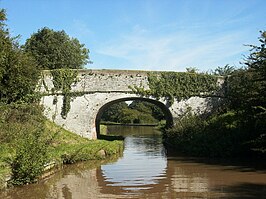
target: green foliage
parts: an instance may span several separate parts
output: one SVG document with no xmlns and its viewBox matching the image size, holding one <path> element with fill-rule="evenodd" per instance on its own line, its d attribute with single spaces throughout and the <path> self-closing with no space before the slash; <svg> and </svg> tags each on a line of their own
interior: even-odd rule
<svg viewBox="0 0 266 199">
<path fill-rule="evenodd" d="M 140 114 L 141 113 L 137 110 L 126 108 L 128 109 L 123 109 L 121 110 L 121 114 L 119 116 L 120 118 L 119 119 L 121 123 L 125 123 L 129 124 L 132 123 L 130 124 L 136 123 L 140 123 L 140 117 L 139 119 Z"/>
<path fill-rule="evenodd" d="M 51 75 L 52 73 L 54 87 L 55 91 L 60 91 L 60 90 L 64 93 L 66 93 L 70 91 L 71 89 L 71 85 L 76 82 L 77 75 L 77 71 L 76 70 L 64 69 L 59 69 L 55 70 L 51 70 Z"/>
<path fill-rule="evenodd" d="M 104 112 L 101 119 L 105 121 L 112 122 L 130 124 L 155 124 L 159 122 L 160 120 L 164 119 L 164 115 L 160 108 L 159 108 L 155 105 L 151 103 L 139 100 L 134 100 L 129 106 L 124 102 L 122 102 L 116 103 L 107 108 Z"/>
<path fill-rule="evenodd" d="M 265 47 L 266 43 L 266 32 L 262 32 L 259 40 L 262 44 L 259 46 L 249 45 L 252 47 L 251 52 L 245 63 L 247 65 L 247 69 L 239 70 L 232 74 L 229 79 L 229 91 L 228 96 L 230 101 L 231 109 L 236 110 L 242 118 L 242 122 L 247 124 L 251 128 L 251 132 L 259 137 L 263 134 L 265 134 L 266 124 L 265 126 L 266 116 L 266 55 L 266 51 Z"/>
<path fill-rule="evenodd" d="M 258 73 L 259 78 L 255 80 L 260 81 L 265 81 L 266 73 L 266 31 L 260 31 L 261 35 L 259 38 L 260 46 L 250 45 L 249 45 L 251 48 L 251 52 L 247 59 L 245 63 L 249 68 L 249 69 L 253 71 L 253 70 L 257 73 Z"/>
<path fill-rule="evenodd" d="M 71 85 L 77 81 L 77 74 L 78 74 L 76 70 L 64 69 L 58 69 L 56 70 L 51 70 L 51 75 L 52 73 L 53 79 L 54 91 L 62 91 L 63 99 L 63 103 L 61 111 L 61 117 L 65 119 L 67 115 L 70 110 L 71 106 L 70 105 L 72 94 L 70 93 L 71 89 Z"/>
<path fill-rule="evenodd" d="M 164 114 L 161 109 L 157 106 L 149 102 L 138 100 L 134 100 L 129 106 L 129 108 L 138 110 L 141 114 L 150 115 L 154 118 L 153 121 L 157 120 L 159 121 L 165 119 Z M 143 123 L 145 123 L 144 121 Z"/>
<path fill-rule="evenodd" d="M 233 74 L 236 69 L 234 69 L 236 68 L 227 64 L 223 67 L 219 67 L 215 69 L 213 73 L 214 75 L 223 76 L 227 76 Z"/>
<path fill-rule="evenodd" d="M 239 70 L 229 77 L 229 85 L 230 89 L 229 90 L 228 95 L 230 102 L 231 108 L 236 110 L 243 111 L 248 113 L 252 113 L 252 108 L 255 104 L 257 100 L 258 96 L 260 99 L 260 92 L 258 92 L 258 88 L 260 87 L 260 82 L 256 82 L 252 80 L 254 80 L 254 75 L 252 72 L 244 70 Z"/>
<path fill-rule="evenodd" d="M 104 111 L 101 118 L 104 121 L 115 122 L 120 123 L 120 119 L 118 118 L 120 118 L 121 110 L 128 108 L 128 105 L 124 102 L 121 102 L 113 104 Z"/>
<path fill-rule="evenodd" d="M 183 117 L 175 126 L 175 127 L 167 131 L 164 136 L 164 139 L 167 144 L 186 154 L 197 156 L 214 157 L 234 157 L 244 155 L 246 155 L 252 151 L 246 144 L 251 138 L 246 129 L 241 125 L 241 121 L 237 114 L 233 112 L 226 113 L 212 116 L 206 120 L 194 115 L 190 114 Z"/>
<path fill-rule="evenodd" d="M 12 172 L 12 176 L 11 183 L 17 185 L 26 184 L 34 182 L 38 176 L 39 177 L 42 174 L 45 164 L 48 160 L 47 152 L 48 148 L 48 142 L 43 137 L 43 129 L 35 127 L 37 129 L 31 130 L 21 133 L 25 136 L 17 140 L 16 154 L 11 164 Z"/>
<path fill-rule="evenodd" d="M 89 50 L 75 38 L 71 38 L 63 31 L 55 31 L 46 27 L 44 27 L 37 32 L 32 35 L 26 42 L 24 47 L 26 52 L 30 52 L 37 61 L 39 68 L 44 69 L 51 69 L 70 68 L 74 69 L 83 68 L 84 65 L 88 63 L 89 55 L 88 57 Z"/>
<path fill-rule="evenodd" d="M 42 114 L 42 108 L 37 105 L 33 104 L 18 104 L 12 103 L 14 104 L 0 104 L 0 143 L 10 143 L 20 137 L 23 137 L 20 132 L 24 129 L 32 129 L 33 126 L 37 126 L 43 122 L 44 117 Z"/>
<path fill-rule="evenodd" d="M 1 104 L 0 107 L 0 154 L 1 152 L 0 161 L 0 174 L 2 173 L 2 176 L 0 175 L 4 180 L 6 176 L 11 173 L 11 166 L 14 162 L 16 154 L 18 154 L 22 145 L 25 145 L 25 150 L 27 146 L 29 150 L 33 149 L 28 145 L 28 136 L 32 135 L 32 132 L 38 130 L 42 125 L 43 118 L 42 114 L 42 110 L 36 105 L 19 104 Z M 11 179 L 15 183 L 15 178 L 18 177 L 21 179 L 18 181 L 23 181 L 22 176 L 14 175 L 17 176 Z M 18 172 L 20 169 L 18 164 L 16 167 Z M 30 165 L 27 165 L 29 170 Z M 19 160 L 16 161 L 19 163 Z M 22 139 L 26 139 L 25 141 Z M 22 142 L 19 141 L 22 140 Z"/>
<path fill-rule="evenodd" d="M 130 88 L 132 89 L 134 93 L 149 97 L 152 96 L 158 99 L 160 98 L 164 98 L 169 101 L 171 105 L 174 101 L 174 99 L 180 100 L 182 99 L 186 99 L 193 96 L 204 96 L 213 94 L 218 89 L 217 82 L 217 77 L 212 75 L 192 73 L 188 73 L 166 72 L 159 73 L 148 73 L 149 90 L 145 90 L 143 87 L 139 87 L 135 86 Z"/>
<path fill-rule="evenodd" d="M 6 20 L 7 20 L 6 15 L 5 11 L 6 13 L 5 9 L 1 9 L 0 12 L 0 26 L 6 25 L 2 22 Z"/>
<path fill-rule="evenodd" d="M 106 135 L 107 133 L 107 126 L 102 124 L 101 123 L 100 128 L 101 135 Z"/>
<path fill-rule="evenodd" d="M 22 51 L 18 44 L 17 39 L 10 36 L 9 32 L 4 23 L 6 19 L 5 11 L 0 9 L 0 72 L 0 101 L 2 102 L 9 103 L 21 101 L 34 101 L 36 97 L 36 93 L 34 91 L 39 78 L 39 71 L 37 70 L 36 63 L 32 57 L 28 54 Z"/>
<path fill-rule="evenodd" d="M 6 161 L 10 165 L 11 169 L 11 184 L 22 184 L 31 183 L 43 172 L 44 163 L 48 161 L 47 156 L 47 151 L 49 143 L 50 137 L 44 133 L 44 117 L 42 114 L 42 109 L 38 105 L 30 104 L 10 104 L 6 105 L 2 104 L 0 107 L 0 143 L 7 147 L 9 154 L 4 156 L 5 158 L 1 161 Z"/>
<path fill-rule="evenodd" d="M 191 73 L 198 73 L 199 69 L 198 69 L 195 67 L 188 67 L 187 69 L 186 67 L 186 72 Z"/>
</svg>

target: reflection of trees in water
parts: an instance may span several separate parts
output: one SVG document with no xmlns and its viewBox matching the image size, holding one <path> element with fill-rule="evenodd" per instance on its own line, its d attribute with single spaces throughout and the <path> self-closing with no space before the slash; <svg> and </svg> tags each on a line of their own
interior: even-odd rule
<svg viewBox="0 0 266 199">
<path fill-rule="evenodd" d="M 72 195 L 71 191 L 65 183 L 62 189 L 62 194 L 64 199 L 72 199 Z"/>
<path fill-rule="evenodd" d="M 47 194 L 48 191 L 49 193 L 49 186 L 43 185 L 45 186 L 34 185 L 36 184 L 30 184 L 32 185 L 28 185 L 11 188 L 7 190 L 1 190 L 0 193 L 0 198 L 7 199 L 19 199 L 23 198 L 32 199 L 36 199 L 37 197 L 41 199 L 45 199 Z"/>
<path fill-rule="evenodd" d="M 240 183 L 240 184 L 228 186 L 224 186 L 223 188 L 224 192 L 228 193 L 227 197 L 233 199 L 254 199 L 265 198 L 266 192 L 266 185 L 257 183 L 256 184 L 252 183 Z"/>
<path fill-rule="evenodd" d="M 129 146 L 133 145 L 138 147 L 135 147 L 135 148 L 152 156 L 153 155 L 158 155 L 158 151 L 160 153 L 159 154 L 164 156 L 165 154 L 164 148 L 162 145 L 162 141 L 161 132 L 152 127 L 144 126 L 108 126 L 108 131 L 110 134 L 121 135 L 127 137 L 125 141 Z"/>
<path fill-rule="evenodd" d="M 157 136 L 153 138 L 142 138 L 128 137 L 126 140 L 126 142 L 130 142 L 127 144 L 132 145 L 133 145 L 136 147 L 135 149 L 143 153 L 145 153 L 146 156 L 152 156 L 150 157 L 159 156 L 165 156 L 165 152 L 164 148 L 161 143 L 162 141 L 163 140 L 159 137 Z"/>
<path fill-rule="evenodd" d="M 126 136 L 154 136 L 158 135 L 157 136 L 161 135 L 161 132 L 152 127 L 148 126 L 132 126 L 114 125 L 110 125 L 106 127 L 109 134 L 119 135 Z"/>
<path fill-rule="evenodd" d="M 171 187 L 172 191 L 177 193 L 181 196 L 180 194 L 185 194 L 181 197 L 194 197 L 198 196 L 202 197 L 213 198 L 219 197 L 220 198 L 261 198 L 262 193 L 266 194 L 266 173 L 257 173 L 254 169 L 253 171 L 247 170 L 245 171 L 229 164 L 228 160 L 219 160 L 220 164 L 213 165 L 202 159 L 191 158 L 187 157 L 176 157 L 172 159 L 168 159 L 167 166 L 167 173 L 171 173 Z M 227 162 L 226 166 L 224 162 Z"/>
</svg>

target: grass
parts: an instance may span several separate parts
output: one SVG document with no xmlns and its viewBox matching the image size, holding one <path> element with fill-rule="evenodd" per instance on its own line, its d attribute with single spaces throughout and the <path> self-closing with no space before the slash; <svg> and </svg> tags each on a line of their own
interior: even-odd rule
<svg viewBox="0 0 266 199">
<path fill-rule="evenodd" d="M 0 189 L 3 188 L 6 182 L 6 178 L 7 179 L 9 175 L 10 177 L 11 168 L 9 166 L 8 161 L 10 158 L 14 153 L 14 151 L 6 144 L 1 144 L 0 147 L 0 179 Z"/>
<path fill-rule="evenodd" d="M 123 142 L 115 140 L 116 141 L 96 140 L 90 140 L 68 131 L 60 127 L 49 121 L 47 121 L 46 124 L 47 128 L 51 133 L 52 138 L 52 142 L 49 150 L 50 158 L 53 160 L 58 160 L 64 163 L 72 163 L 81 161 L 104 159 L 113 155 L 120 154 L 123 149 Z"/>
<path fill-rule="evenodd" d="M 100 127 L 100 133 L 104 135 L 108 134 L 107 133 L 107 126 L 103 124 L 101 124 Z"/>
<path fill-rule="evenodd" d="M 47 163 L 52 162 L 56 162 L 57 165 L 62 164 L 68 164 L 77 162 L 81 161 L 96 160 L 101 160 L 106 159 L 110 157 L 120 155 L 123 149 L 123 142 L 117 140 L 113 141 L 99 140 L 90 140 L 68 131 L 52 122 L 47 120 L 45 123 L 45 128 L 44 133 L 46 138 L 47 137 L 49 141 L 48 156 Z M 8 143 L 3 143 L 3 141 L 0 145 L 0 188 L 4 188 L 3 187 L 6 181 L 7 177 L 11 175 L 11 171 L 10 164 L 15 155 L 15 151 L 13 145 L 12 147 L 12 142 Z"/>
</svg>

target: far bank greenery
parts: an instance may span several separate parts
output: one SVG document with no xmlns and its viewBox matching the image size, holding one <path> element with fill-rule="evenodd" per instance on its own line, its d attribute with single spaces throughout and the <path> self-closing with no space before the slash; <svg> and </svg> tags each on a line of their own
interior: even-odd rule
<svg viewBox="0 0 266 199">
<path fill-rule="evenodd" d="M 42 175 L 44 170 L 51 162 L 56 164 L 69 163 L 73 163 L 79 161 L 97 159 L 103 159 L 120 153 L 123 147 L 123 143 L 119 141 L 108 142 L 103 140 L 91 141 L 78 136 L 59 127 L 46 119 L 43 115 L 43 109 L 39 104 L 40 94 L 36 91 L 36 87 L 41 75 L 41 69 L 61 69 L 54 72 L 54 83 L 56 89 L 61 89 L 65 97 L 65 104 L 61 114 L 63 118 L 67 113 L 69 108 L 68 106 L 70 85 L 75 80 L 75 76 L 67 73 L 67 68 L 82 68 L 85 64 L 89 62 L 88 57 L 89 50 L 75 38 L 71 38 L 63 31 L 55 31 L 48 28 L 44 28 L 35 33 L 29 38 L 24 46 L 20 46 L 18 42 L 18 37 L 12 37 L 5 23 L 6 19 L 6 11 L 0 8 L 0 116 L 0 185 L 5 182 L 7 176 L 10 176 L 10 184 L 17 185 L 35 182 Z M 58 74 L 62 70 L 65 72 Z M 63 75 L 68 74 L 67 78 Z"/>
<path fill-rule="evenodd" d="M 155 105 L 151 103 L 139 100 L 135 100 L 129 103 L 128 105 L 126 102 L 122 102 L 116 103 L 107 108 L 103 113 L 102 117 L 101 118 L 103 123 L 107 123 L 130 124 L 150 124 L 157 125 L 163 121 L 165 117 L 161 109 Z"/>
</svg>

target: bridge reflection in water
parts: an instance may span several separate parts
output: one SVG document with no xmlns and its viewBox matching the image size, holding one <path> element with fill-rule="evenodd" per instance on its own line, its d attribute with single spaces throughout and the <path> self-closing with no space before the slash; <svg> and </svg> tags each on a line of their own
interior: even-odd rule
<svg viewBox="0 0 266 199">
<path fill-rule="evenodd" d="M 204 174 L 202 175 L 197 172 L 191 175 L 191 171 L 186 172 L 183 167 L 178 167 L 175 160 L 168 161 L 166 155 L 165 150 L 162 144 L 161 136 L 159 132 L 151 128 L 144 127 L 138 128 L 132 127 L 128 127 L 126 132 L 127 136 L 125 143 L 125 149 L 123 158 L 112 164 L 103 165 L 98 171 L 97 176 L 99 186 L 102 187 L 101 193 L 106 194 L 112 193 L 123 198 L 123 197 L 144 198 L 175 198 L 179 196 L 193 197 L 194 196 L 205 196 L 209 194 L 208 189 L 208 179 Z M 117 132 L 121 131 L 121 127 L 112 126 L 112 131 Z"/>
<path fill-rule="evenodd" d="M 37 184 L 30 185 L 23 187 L 19 187 L 0 193 L 0 198 L 15 199 L 23 198 L 56 199 L 124 198 L 263 198 L 266 193 L 266 176 L 265 167 L 257 169 L 254 167 L 245 166 L 239 167 L 229 163 L 224 164 L 220 163 L 207 163 L 202 159 L 198 159 L 179 157 L 167 157 L 158 132 L 146 127 L 119 127 L 112 126 L 113 130 L 117 132 L 121 131 L 126 132 L 125 148 L 123 156 L 113 163 L 99 163 L 94 162 L 82 163 L 68 166 L 50 178 Z"/>
</svg>

